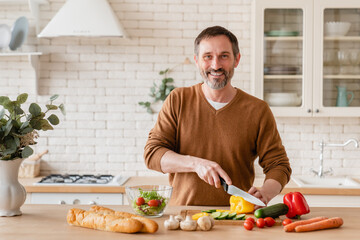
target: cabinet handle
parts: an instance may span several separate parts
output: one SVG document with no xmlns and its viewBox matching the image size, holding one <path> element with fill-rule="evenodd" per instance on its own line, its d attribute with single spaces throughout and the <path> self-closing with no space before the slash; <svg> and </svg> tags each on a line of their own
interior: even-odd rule
<svg viewBox="0 0 360 240">
<path fill-rule="evenodd" d="M 91 201 L 90 200 L 89 205 L 97 205 L 95 201 Z"/>
<path fill-rule="evenodd" d="M 318 113 L 319 113 L 319 109 L 316 109 L 315 112 Z"/>
<path fill-rule="evenodd" d="M 63 205 L 67 203 L 63 200 L 60 200 L 58 204 Z"/>
<path fill-rule="evenodd" d="M 308 109 L 307 112 L 310 113 L 311 113 L 311 109 Z"/>
</svg>

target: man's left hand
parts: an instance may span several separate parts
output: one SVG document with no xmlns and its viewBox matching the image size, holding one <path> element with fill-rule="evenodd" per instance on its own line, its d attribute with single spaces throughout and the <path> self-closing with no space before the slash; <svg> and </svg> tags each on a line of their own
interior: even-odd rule
<svg viewBox="0 0 360 240">
<path fill-rule="evenodd" d="M 273 179 L 267 179 L 264 183 L 262 187 L 258 189 L 257 188 L 253 186 L 249 189 L 248 193 L 258 198 L 267 205 L 270 201 L 272 199 L 279 194 L 282 188 L 281 184 L 277 181 Z M 255 205 L 255 210 L 259 208 L 261 208 L 261 206 L 259 206 Z"/>
</svg>

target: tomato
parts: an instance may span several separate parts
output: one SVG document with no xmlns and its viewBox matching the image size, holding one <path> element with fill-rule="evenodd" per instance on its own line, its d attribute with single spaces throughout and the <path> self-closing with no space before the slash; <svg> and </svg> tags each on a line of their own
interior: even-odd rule
<svg viewBox="0 0 360 240">
<path fill-rule="evenodd" d="M 271 227 L 275 224 L 275 220 L 271 217 L 267 217 L 264 219 L 266 226 Z"/>
<path fill-rule="evenodd" d="M 262 218 L 260 218 L 256 220 L 256 223 L 257 227 L 262 228 L 265 226 L 265 220 Z"/>
<path fill-rule="evenodd" d="M 249 221 L 253 223 L 254 225 L 255 223 L 255 219 L 251 217 L 248 217 L 248 219 L 247 217 L 245 221 Z"/>
<path fill-rule="evenodd" d="M 243 226 L 245 226 L 243 227 L 247 230 L 252 230 L 254 226 L 254 224 L 250 221 L 245 221 Z"/>
<path fill-rule="evenodd" d="M 144 198 L 143 197 L 139 197 L 136 202 L 137 205 L 140 206 L 144 204 L 145 202 Z"/>
<path fill-rule="evenodd" d="M 149 206 L 152 207 L 157 207 L 158 205 L 158 201 L 156 200 L 149 200 L 148 203 Z"/>
<path fill-rule="evenodd" d="M 284 219 L 282 222 L 282 225 L 285 226 L 293 222 L 291 221 L 293 220 L 286 218 L 288 219 Z"/>
</svg>

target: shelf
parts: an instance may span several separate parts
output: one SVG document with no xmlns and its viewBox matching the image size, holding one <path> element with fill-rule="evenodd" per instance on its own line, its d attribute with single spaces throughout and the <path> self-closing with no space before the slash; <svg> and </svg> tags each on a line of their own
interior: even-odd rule
<svg viewBox="0 0 360 240">
<path fill-rule="evenodd" d="M 360 79 L 360 75 L 324 75 L 323 78 L 326 79 Z"/>
<path fill-rule="evenodd" d="M 301 75 L 264 75 L 264 79 L 302 79 L 303 76 Z"/>
<path fill-rule="evenodd" d="M 303 37 L 301 36 L 281 36 L 277 37 L 265 37 L 264 39 L 267 41 L 302 41 L 303 39 Z"/>
<path fill-rule="evenodd" d="M 39 56 L 43 54 L 42 52 L 0 52 L 0 57 L 10 57 L 23 56 L 27 56 L 30 64 L 33 69 L 34 73 L 34 93 L 37 94 L 38 92 L 38 81 L 39 75 L 38 77 L 39 61 Z"/>
<path fill-rule="evenodd" d="M 39 23 L 39 5 L 44 4 L 48 4 L 48 0 L 0 0 L 0 4 L 28 4 L 29 6 L 30 11 L 35 20 L 36 24 L 36 33 L 38 33 L 40 32 Z"/>
<path fill-rule="evenodd" d="M 327 41 L 360 41 L 360 36 L 327 36 L 329 37 L 324 37 L 324 40 Z"/>
</svg>

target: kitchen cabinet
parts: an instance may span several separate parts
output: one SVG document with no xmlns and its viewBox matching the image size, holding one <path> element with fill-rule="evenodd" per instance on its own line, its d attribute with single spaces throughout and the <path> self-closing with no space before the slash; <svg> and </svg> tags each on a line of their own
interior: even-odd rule
<svg viewBox="0 0 360 240">
<path fill-rule="evenodd" d="M 27 195 L 28 200 L 27 203 L 36 204 L 52 204 L 81 205 L 123 205 L 123 194 L 109 193 L 32 193 Z"/>
<path fill-rule="evenodd" d="M 293 0 L 254 0 L 253 5 L 253 40 L 254 38 L 252 67 L 254 88 L 256 96 L 268 102 L 275 116 L 360 116 L 360 1 L 354 0 L 305 0 L 301 1 Z M 341 22 L 340 30 L 345 30 L 341 33 L 328 32 L 331 22 Z M 345 27 L 349 27 L 348 32 Z"/>
</svg>

